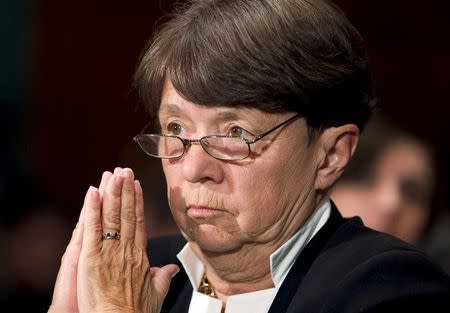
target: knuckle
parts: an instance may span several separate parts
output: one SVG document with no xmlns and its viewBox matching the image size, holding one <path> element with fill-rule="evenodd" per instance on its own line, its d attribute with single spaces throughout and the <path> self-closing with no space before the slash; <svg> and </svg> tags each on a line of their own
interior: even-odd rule
<svg viewBox="0 0 450 313">
<path fill-rule="evenodd" d="M 120 216 L 118 212 L 113 210 L 113 211 L 106 214 L 105 215 L 104 219 L 105 223 L 110 224 L 116 225 L 120 224 Z"/>
<path fill-rule="evenodd" d="M 108 188 L 105 193 L 105 198 L 108 200 L 114 201 L 118 199 L 120 199 L 121 191 L 121 189 L 119 188 L 112 188 L 110 189 Z"/>
<path fill-rule="evenodd" d="M 136 222 L 136 227 L 139 232 L 144 232 L 144 233 L 146 232 L 145 221 L 144 219 L 140 218 L 138 218 Z"/>
<path fill-rule="evenodd" d="M 122 213 L 123 216 L 122 217 L 123 219 L 129 222 L 136 222 L 136 217 L 134 211 L 130 209 L 124 209 Z"/>
<path fill-rule="evenodd" d="M 134 194 L 134 185 L 130 183 L 128 184 L 124 184 L 123 189 L 125 192 L 130 194 Z"/>
</svg>

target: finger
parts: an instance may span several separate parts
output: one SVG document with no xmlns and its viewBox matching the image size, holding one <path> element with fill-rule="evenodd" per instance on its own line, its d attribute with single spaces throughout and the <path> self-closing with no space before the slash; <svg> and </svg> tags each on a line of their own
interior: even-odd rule
<svg viewBox="0 0 450 313">
<path fill-rule="evenodd" d="M 135 197 L 136 219 L 135 238 L 135 242 L 136 246 L 142 249 L 146 249 L 147 239 L 147 235 L 145 223 L 144 205 L 143 194 L 142 188 L 139 181 L 135 179 L 134 183 L 135 191 Z"/>
<path fill-rule="evenodd" d="M 122 187 L 120 219 L 121 219 L 121 239 L 126 240 L 134 240 L 135 235 L 136 221 L 135 196 L 134 175 L 132 170 L 128 168 L 122 169 L 121 175 L 124 179 Z"/>
<path fill-rule="evenodd" d="M 91 186 L 88 191 L 84 208 L 83 219 L 83 230 L 84 228 L 83 236 L 82 247 L 88 254 L 99 251 L 101 246 L 102 236 L 101 211 L 100 196 L 99 192 L 97 188 Z"/>
<path fill-rule="evenodd" d="M 79 256 L 81 249 L 82 232 L 78 225 L 74 230 L 70 241 L 62 258 L 60 269 L 59 269 L 54 289 L 50 311 L 59 312 L 78 312 L 77 297 L 76 291 L 77 271 Z"/>
<path fill-rule="evenodd" d="M 69 249 L 69 246 L 73 246 L 73 249 L 75 249 L 75 253 L 81 251 L 82 246 L 82 242 L 84 230 L 84 215 L 86 203 L 87 201 L 88 193 L 86 193 L 82 209 L 80 213 L 78 221 L 72 234 L 72 237 L 67 248 Z M 79 257 L 79 252 L 78 255 Z"/>
<path fill-rule="evenodd" d="M 118 175 L 113 175 L 109 180 L 105 189 L 103 197 L 102 210 L 102 223 L 103 231 L 120 231 L 120 216 L 121 196 L 123 181 L 123 177 Z"/>
<path fill-rule="evenodd" d="M 77 271 L 80 253 L 82 248 L 83 233 L 84 225 L 84 214 L 87 197 L 87 194 L 76 226 L 73 231 L 71 239 L 62 258 L 60 269 L 59 269 L 55 285 L 51 306 L 49 311 L 60 312 L 78 312 L 77 295 Z"/>
<path fill-rule="evenodd" d="M 112 176 L 113 175 L 110 171 L 106 171 L 104 172 L 103 172 L 101 180 L 99 187 L 99 190 L 101 199 L 103 199 L 103 195 L 106 187 L 109 180 Z"/>
<path fill-rule="evenodd" d="M 87 198 L 88 197 L 88 193 L 87 193 L 84 200 L 82 209 L 80 213 L 78 221 L 72 234 L 72 236 L 68 246 L 66 250 L 70 249 L 76 252 L 78 252 L 77 254 L 79 257 L 79 252 L 81 251 L 84 228 L 84 215 Z"/>
<path fill-rule="evenodd" d="M 150 270 L 150 277 L 153 278 L 157 272 L 158 271 L 160 270 L 160 267 L 151 267 Z"/>
<path fill-rule="evenodd" d="M 80 245 L 80 250 L 81 248 L 83 235 L 84 229 L 84 215 L 86 200 L 86 196 L 85 198 L 82 209 L 80 213 L 78 221 L 76 225 L 75 230 L 77 230 L 78 234 L 79 235 L 75 238 L 77 239 L 75 242 L 75 243 Z"/>
<path fill-rule="evenodd" d="M 113 175 L 119 175 L 122 170 L 122 168 L 121 167 L 117 167 L 115 168 L 113 173 L 115 174 Z"/>
<path fill-rule="evenodd" d="M 168 264 L 158 270 L 154 271 L 152 279 L 155 289 L 159 294 L 160 297 L 163 298 L 165 297 L 169 289 L 172 278 L 179 272 L 179 268 L 177 265 L 173 264 Z M 152 271 L 151 269 L 151 273 L 152 275 Z"/>
</svg>

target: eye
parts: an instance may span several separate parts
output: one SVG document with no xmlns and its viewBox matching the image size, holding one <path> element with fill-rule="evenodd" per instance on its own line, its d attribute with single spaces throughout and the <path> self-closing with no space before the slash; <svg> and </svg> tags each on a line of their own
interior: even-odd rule
<svg viewBox="0 0 450 313">
<path fill-rule="evenodd" d="M 176 122 L 172 122 L 167 125 L 167 130 L 169 134 L 180 136 L 181 135 L 185 132 L 184 128 L 178 123 Z"/>
<path fill-rule="evenodd" d="M 252 137 L 252 134 L 246 130 L 238 126 L 235 126 L 231 128 L 228 135 L 235 138 L 248 138 Z"/>
</svg>

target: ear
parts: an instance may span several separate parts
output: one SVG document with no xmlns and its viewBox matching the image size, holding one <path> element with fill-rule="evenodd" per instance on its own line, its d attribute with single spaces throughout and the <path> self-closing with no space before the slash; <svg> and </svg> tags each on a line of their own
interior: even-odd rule
<svg viewBox="0 0 450 313">
<path fill-rule="evenodd" d="M 356 148 L 359 138 L 359 130 L 357 126 L 353 124 L 348 124 L 338 127 L 333 127 L 325 129 L 321 134 L 318 142 L 320 146 L 318 151 L 321 151 L 321 161 L 318 168 L 315 184 L 316 190 L 328 190 L 340 176 L 348 163 Z"/>
</svg>

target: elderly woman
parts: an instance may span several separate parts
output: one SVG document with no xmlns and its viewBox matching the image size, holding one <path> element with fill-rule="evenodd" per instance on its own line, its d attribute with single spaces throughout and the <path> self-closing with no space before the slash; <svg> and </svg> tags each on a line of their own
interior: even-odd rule
<svg viewBox="0 0 450 313">
<path fill-rule="evenodd" d="M 134 138 L 147 154 L 161 159 L 168 186 L 169 205 L 183 236 L 163 238 L 150 242 L 147 248 L 141 187 L 130 169 L 117 168 L 113 173 L 105 171 L 98 189 L 93 187 L 88 190 L 78 224 L 63 259 L 49 312 L 189 312 L 193 313 L 282 312 L 384 312 L 401 305 L 402 309 L 422 305 L 424 300 L 445 303 L 449 290 L 449 278 L 422 253 L 394 238 L 365 228 L 358 218 L 343 219 L 327 194 L 346 166 L 356 147 L 360 133 L 371 113 L 370 77 L 359 34 L 339 10 L 328 1 L 290 0 L 193 0 L 183 6 L 159 30 L 145 50 L 135 76 L 136 85 L 154 120 L 153 128 Z"/>
</svg>

